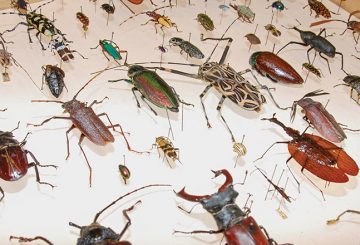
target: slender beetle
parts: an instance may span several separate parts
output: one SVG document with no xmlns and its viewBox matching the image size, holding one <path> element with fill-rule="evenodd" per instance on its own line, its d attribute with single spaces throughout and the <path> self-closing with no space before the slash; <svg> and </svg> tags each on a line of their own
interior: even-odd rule
<svg viewBox="0 0 360 245">
<path fill-rule="evenodd" d="M 36 127 L 41 126 L 46 123 L 53 119 L 63 119 L 72 121 L 72 126 L 66 131 L 67 149 L 67 154 L 66 159 L 68 159 L 70 155 L 69 142 L 68 133 L 77 127 L 81 131 L 81 135 L 78 144 L 84 156 L 89 169 L 89 183 L 91 188 L 92 180 L 92 169 L 84 151 L 81 144 L 85 137 L 86 137 L 96 145 L 103 146 L 110 142 L 114 142 L 114 137 L 109 130 L 110 127 L 115 131 L 116 127 L 120 128 L 121 133 L 127 145 L 128 150 L 134 152 L 141 153 L 140 152 L 133 150 L 130 146 L 123 130 L 120 124 L 113 125 L 109 117 L 106 113 L 96 114 L 92 108 L 93 105 L 102 103 L 107 97 L 100 101 L 94 100 L 88 107 L 86 103 L 78 101 L 76 98 L 83 89 L 98 76 L 103 72 L 101 72 L 91 78 L 88 82 L 84 84 L 74 96 L 73 99 L 67 102 L 46 100 L 32 100 L 32 102 L 50 102 L 62 104 L 62 108 L 64 108 L 65 112 L 69 113 L 69 117 L 59 116 L 54 116 L 45 120 L 39 124 L 27 124 Z M 100 116 L 106 116 L 111 126 L 107 126 L 101 121 Z"/>
</svg>

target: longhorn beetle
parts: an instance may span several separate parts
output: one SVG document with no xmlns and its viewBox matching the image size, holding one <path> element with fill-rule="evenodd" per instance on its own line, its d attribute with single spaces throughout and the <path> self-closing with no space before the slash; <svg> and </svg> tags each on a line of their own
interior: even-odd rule
<svg viewBox="0 0 360 245">
<path fill-rule="evenodd" d="M 29 39 L 29 42 L 32 43 L 32 40 L 30 36 L 30 30 L 34 30 L 33 29 L 37 30 L 36 36 L 43 50 L 45 50 L 45 49 L 41 41 L 39 36 L 41 33 L 47 36 L 51 37 L 52 40 L 55 35 L 60 35 L 65 41 L 70 42 L 65 38 L 65 34 L 64 34 L 58 29 L 54 26 L 53 21 L 49 20 L 46 16 L 35 12 L 43 6 L 55 1 L 56 0 L 51 0 L 47 2 L 38 6 L 37 8 L 30 12 L 26 13 L 14 13 L 16 12 L 0 13 L 3 14 L 16 14 L 20 16 L 25 16 L 26 18 L 26 22 L 21 22 L 17 24 L 14 28 L 4 31 L 3 33 L 10 32 L 14 31 L 19 25 L 24 25 L 28 27 L 27 30 L 28 35 Z"/>
<path fill-rule="evenodd" d="M 94 100 L 88 107 L 86 103 L 78 101 L 76 98 L 80 92 L 102 72 L 101 72 L 91 78 L 75 95 L 72 100 L 67 102 L 47 100 L 33 100 L 30 102 L 50 102 L 62 104 L 62 108 L 71 115 L 69 117 L 59 116 L 54 116 L 45 120 L 39 124 L 27 124 L 36 127 L 41 126 L 46 123 L 53 119 L 60 119 L 71 120 L 72 126 L 66 131 L 67 149 L 67 154 L 66 159 L 68 159 L 70 155 L 69 144 L 69 140 L 68 136 L 69 132 L 76 128 L 77 128 L 81 131 L 81 135 L 78 144 L 84 156 L 89 169 L 89 182 L 91 188 L 92 178 L 92 169 L 87 158 L 85 153 L 81 145 L 82 141 L 86 137 L 91 141 L 97 145 L 102 146 L 109 142 L 114 142 L 114 137 L 111 133 L 108 128 L 112 128 L 115 132 L 115 127 L 119 127 L 122 135 L 127 145 L 128 150 L 133 152 L 142 153 L 131 149 L 129 144 L 124 132 L 120 124 L 113 125 L 109 117 L 106 113 L 96 114 L 91 107 L 96 104 L 102 103 L 107 97 L 100 101 Z M 107 126 L 100 120 L 99 116 L 106 116 L 111 126 Z"/>
<path fill-rule="evenodd" d="M 204 38 L 201 35 L 201 41 L 210 40 L 227 40 L 228 42 L 226 47 L 219 62 L 208 62 L 218 45 L 217 43 L 207 60 L 202 65 L 168 62 L 165 64 L 173 64 L 195 66 L 199 66 L 198 74 L 192 74 L 180 71 L 162 67 L 154 67 L 154 69 L 158 69 L 192 78 L 204 80 L 202 81 L 209 83 L 206 87 L 204 91 L 200 94 L 200 98 L 202 107 L 208 127 L 211 128 L 203 101 L 203 98 L 210 88 L 214 87 L 222 96 L 216 109 L 219 111 L 220 116 L 231 136 L 232 141 L 236 142 L 232 132 L 221 112 L 222 105 L 226 98 L 230 99 L 234 103 L 247 110 L 260 111 L 261 105 L 266 102 L 265 97 L 259 91 L 257 86 L 252 85 L 249 81 L 245 79 L 242 75 L 250 71 L 251 73 L 261 88 L 268 90 L 269 94 L 272 96 L 269 90 L 266 86 L 261 85 L 250 69 L 244 70 L 246 71 L 237 72 L 227 64 L 224 63 L 226 57 L 233 39 L 231 38 L 223 38 L 230 27 L 238 20 L 236 18 L 229 26 L 224 33 L 221 38 Z M 157 62 L 147 62 L 150 63 L 159 63 Z M 275 102 L 276 105 L 280 108 Z"/>
</svg>

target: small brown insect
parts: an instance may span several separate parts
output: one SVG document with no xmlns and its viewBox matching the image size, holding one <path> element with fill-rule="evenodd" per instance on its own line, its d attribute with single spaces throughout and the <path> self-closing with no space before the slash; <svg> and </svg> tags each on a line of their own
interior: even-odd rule
<svg viewBox="0 0 360 245">
<path fill-rule="evenodd" d="M 275 26 L 271 24 L 266 24 L 268 25 L 264 26 L 266 30 L 270 32 L 273 36 L 277 37 L 281 36 L 281 33 Z"/>
<path fill-rule="evenodd" d="M 317 0 L 308 0 L 308 5 L 307 5 L 302 8 L 307 8 L 305 7 L 310 6 L 310 15 L 312 14 L 312 10 L 314 10 L 316 14 L 315 17 L 316 18 L 320 16 L 323 16 L 325 18 L 331 18 L 331 16 L 330 12 L 325 6 L 323 3 Z"/>
<path fill-rule="evenodd" d="M 88 29 L 89 23 L 89 19 L 86 15 L 81 12 L 77 12 L 76 15 L 76 16 L 83 25 L 82 27 L 85 33 Z"/>
<path fill-rule="evenodd" d="M 125 162 L 125 155 L 123 156 L 124 160 L 124 164 L 122 165 L 123 164 L 119 164 L 118 169 L 119 167 L 119 171 L 123 179 L 125 184 L 127 184 L 127 180 L 129 179 L 131 175 L 130 170 L 126 167 Z"/>
<path fill-rule="evenodd" d="M 162 136 L 156 138 L 155 143 L 153 146 L 156 146 L 158 150 L 161 149 L 164 153 L 164 157 L 171 168 L 170 162 L 169 164 L 168 158 L 169 158 L 173 161 L 178 161 L 181 163 L 178 156 L 179 149 L 178 148 L 174 148 L 173 144 L 170 140 L 169 138 Z"/>
<path fill-rule="evenodd" d="M 247 38 L 247 39 L 252 45 L 261 44 L 261 43 L 260 39 L 254 34 L 250 33 L 244 36 Z"/>
<path fill-rule="evenodd" d="M 307 63 L 303 63 L 302 66 L 304 68 L 310 72 L 314 74 L 318 77 L 321 78 L 321 73 L 320 69 L 317 68 L 312 65 L 313 64 Z"/>
</svg>

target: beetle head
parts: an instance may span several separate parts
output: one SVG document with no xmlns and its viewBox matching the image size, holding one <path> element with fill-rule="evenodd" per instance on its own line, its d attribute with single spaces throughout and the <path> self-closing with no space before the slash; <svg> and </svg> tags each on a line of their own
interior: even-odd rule
<svg viewBox="0 0 360 245">
<path fill-rule="evenodd" d="M 179 46 L 183 41 L 184 43 L 184 40 L 180 38 L 176 37 L 174 37 L 169 40 L 169 44 L 175 46 Z"/>
<path fill-rule="evenodd" d="M 111 228 L 107 228 L 95 222 L 87 226 L 81 226 L 81 227 L 70 222 L 69 225 L 72 226 L 76 227 L 80 229 L 80 236 L 78 239 L 77 244 L 101 244 L 104 242 L 114 242 L 119 241 L 120 238 L 119 235 L 114 232 Z"/>
<path fill-rule="evenodd" d="M 351 85 L 355 83 L 360 81 L 360 77 L 355 75 L 347 75 L 343 80 L 347 85 Z"/>
<path fill-rule="evenodd" d="M 64 112 L 70 113 L 70 114 L 76 111 L 80 108 L 85 106 L 85 103 L 83 103 L 75 99 L 72 100 L 67 102 L 65 102 L 62 104 L 62 108 L 64 108 Z"/>
<path fill-rule="evenodd" d="M 142 66 L 138 65 L 131 65 L 130 67 L 129 65 L 128 74 L 127 72 L 128 77 L 132 78 L 136 73 L 140 71 L 144 71 L 146 69 Z"/>
</svg>

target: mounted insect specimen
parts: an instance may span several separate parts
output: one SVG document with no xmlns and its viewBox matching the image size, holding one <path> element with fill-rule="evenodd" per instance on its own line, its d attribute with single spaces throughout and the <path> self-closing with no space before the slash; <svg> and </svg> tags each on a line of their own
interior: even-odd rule
<svg viewBox="0 0 360 245">
<path fill-rule="evenodd" d="M 20 16 L 25 16 L 26 18 L 26 22 L 21 22 L 17 24 L 14 28 L 4 31 L 3 34 L 9 32 L 13 32 L 18 26 L 23 25 L 28 26 L 27 31 L 29 39 L 29 42 L 32 43 L 32 40 L 30 34 L 30 30 L 35 30 L 37 31 L 36 36 L 42 48 L 42 50 L 46 50 L 43 45 L 39 36 L 41 34 L 52 38 L 50 39 L 53 39 L 57 36 L 61 36 L 64 41 L 69 42 L 65 37 L 65 34 L 64 34 L 58 29 L 54 26 L 53 21 L 49 20 L 46 16 L 35 12 L 39 9 L 43 6 L 44 6 L 55 1 L 56 0 L 51 0 L 49 1 L 44 3 L 40 5 L 32 11 L 24 14 L 20 13 L 11 12 L 7 13 L 0 13 L 4 15 L 9 14 L 16 14 Z"/>
<path fill-rule="evenodd" d="M 328 225 L 335 224 L 339 221 L 341 216 L 345 215 L 347 213 L 353 213 L 359 215 L 360 215 L 360 211 L 354 210 L 346 210 L 343 212 L 339 215 L 338 215 L 336 219 L 332 219 L 327 221 L 327 223 Z"/>
<path fill-rule="evenodd" d="M 269 78 L 275 82 L 282 82 L 288 84 L 301 84 L 305 82 L 300 75 L 296 71 L 293 67 L 284 60 L 278 56 L 271 52 L 263 51 L 253 53 L 250 57 L 249 63 L 253 69 L 256 69 L 260 74 Z"/>
<path fill-rule="evenodd" d="M 245 145 L 243 144 L 245 136 L 244 134 L 242 140 L 239 144 L 239 142 L 235 142 L 233 145 L 233 153 L 234 151 L 237 155 L 236 160 L 234 165 L 234 169 L 236 167 L 237 161 L 239 157 L 244 156 L 247 154 L 247 149 Z"/>
<path fill-rule="evenodd" d="M 255 34 L 257 30 L 258 25 L 257 24 L 254 32 L 255 33 L 249 33 L 245 35 L 245 36 L 250 43 L 249 49 L 248 52 L 249 52 L 252 46 L 253 45 L 257 45 L 261 44 L 261 41 L 260 40 Z"/>
<path fill-rule="evenodd" d="M 275 1 L 270 5 L 265 9 L 267 9 L 271 7 L 273 11 L 274 9 L 277 10 L 279 12 L 283 11 L 283 10 L 287 9 L 283 3 L 281 2 L 283 1 L 278 0 L 280 1 Z"/>
<path fill-rule="evenodd" d="M 49 44 L 50 47 L 51 45 L 51 51 L 56 50 L 57 53 L 60 57 L 62 62 L 67 62 L 73 59 L 74 59 L 74 57 L 73 53 L 77 53 L 79 55 L 84 59 L 88 59 L 82 55 L 82 54 L 75 50 L 71 50 L 69 49 L 69 45 L 62 40 L 60 42 L 58 38 L 54 38 Z"/>
<path fill-rule="evenodd" d="M 153 147 L 156 147 L 158 151 L 160 158 L 160 154 L 159 149 L 160 149 L 163 151 L 164 157 L 166 160 L 169 166 L 172 168 L 168 158 L 170 158 L 173 162 L 177 161 L 182 164 L 180 160 L 179 159 L 179 148 L 174 148 L 174 146 L 173 144 L 168 137 L 160 136 L 161 137 L 157 137 L 155 141 L 155 144 L 153 144 Z"/>
<path fill-rule="evenodd" d="M 342 80 L 346 83 L 344 84 L 339 84 L 334 86 L 334 87 L 339 86 L 347 86 L 351 88 L 350 93 L 350 97 L 360 105 L 359 103 L 360 95 L 360 77 L 355 75 L 348 75 Z M 354 89 L 357 94 L 356 95 L 356 101 L 353 97 L 353 93 Z"/>
<path fill-rule="evenodd" d="M 197 20 L 206 31 L 213 31 L 215 28 L 212 20 L 207 14 L 203 13 L 199 13 L 197 16 L 196 20 Z"/>
<path fill-rule="evenodd" d="M 266 30 L 270 32 L 273 36 L 277 37 L 281 36 L 281 33 L 275 26 L 271 24 L 266 24 L 268 25 L 264 26 Z"/>
<path fill-rule="evenodd" d="M 355 20 L 351 21 L 350 20 L 352 16 L 358 13 L 360 13 L 360 10 L 358 10 L 351 12 L 349 15 L 347 22 L 342 20 L 336 19 L 326 20 L 315 22 L 310 24 L 310 27 L 316 26 L 330 22 L 336 21 L 345 23 L 347 26 L 347 28 L 339 35 L 344 35 L 347 30 L 351 30 L 353 35 L 354 41 L 355 39 L 356 44 L 358 44 L 358 40 L 360 35 L 360 22 Z M 355 32 L 356 33 L 358 34 L 358 38 L 356 40 L 355 36 Z"/>
<path fill-rule="evenodd" d="M 42 85 L 41 89 L 43 89 L 44 82 L 45 80 L 52 94 L 52 95 L 56 97 L 57 99 L 61 94 L 62 92 L 64 87 L 67 89 L 64 81 L 65 73 L 62 69 L 56 66 L 50 65 L 45 65 L 47 66 L 42 66 L 43 73 L 42 80 Z"/>
<path fill-rule="evenodd" d="M 159 184 L 152 184 L 150 185 L 144 186 L 136 189 L 116 199 L 95 215 L 93 222 L 90 224 L 85 226 L 81 226 L 71 222 L 69 222 L 69 226 L 75 227 L 80 229 L 80 236 L 77 240 L 77 245 L 93 245 L 97 244 L 110 245 L 131 245 L 131 243 L 127 241 L 121 240 L 121 239 L 132 223 L 128 213 L 134 209 L 137 204 L 141 203 L 141 200 L 137 201 L 134 205 L 122 211 L 123 214 L 127 221 L 124 227 L 119 234 L 110 228 L 102 226 L 98 221 L 99 218 L 102 213 L 122 199 L 136 192 L 146 188 L 153 187 L 163 187 L 171 185 Z"/>
<path fill-rule="evenodd" d="M 9 239 L 10 240 L 16 239 L 17 240 L 21 243 L 25 243 L 34 241 L 39 240 L 43 241 L 44 242 L 49 245 L 53 245 L 54 244 L 47 239 L 41 236 L 37 236 L 33 238 L 22 237 L 16 236 L 10 236 Z"/>
<path fill-rule="evenodd" d="M 180 191 L 175 194 L 180 197 L 188 201 L 200 203 L 206 211 L 207 211 L 212 215 L 216 222 L 218 230 L 197 230 L 188 232 L 175 230 L 174 233 L 189 234 L 223 234 L 228 245 L 253 244 L 277 244 L 273 239 L 269 237 L 267 232 L 263 227 L 259 226 L 253 217 L 249 215 L 251 209 L 243 210 L 234 202 L 238 196 L 238 192 L 234 190 L 233 179 L 230 173 L 225 169 L 216 171 L 212 171 L 216 177 L 223 175 L 226 177 L 225 181 L 220 187 L 217 192 L 210 195 L 203 195 L 201 196 L 189 194 L 185 191 L 185 187 Z M 187 211 L 180 207 L 179 208 L 189 213 L 192 211 Z"/>
<path fill-rule="evenodd" d="M 113 31 L 111 40 L 103 39 L 104 40 L 99 40 L 99 44 L 95 47 L 90 49 L 96 49 L 100 46 L 102 50 L 102 52 L 107 60 L 110 61 L 110 60 L 107 55 L 111 56 L 114 60 L 116 63 L 120 65 L 119 61 L 122 59 L 121 53 L 125 53 L 126 55 L 124 63 L 125 65 L 127 60 L 128 51 L 124 50 L 121 50 L 117 44 L 113 41 L 112 42 L 114 32 Z"/>
<path fill-rule="evenodd" d="M 11 4 L 10 2 L 12 8 L 16 9 L 19 13 L 24 14 L 26 14 L 28 11 L 29 2 L 26 0 L 11 0 Z"/>
<path fill-rule="evenodd" d="M 144 14 L 152 18 L 145 23 L 140 25 L 145 25 L 150 22 L 154 22 L 155 24 L 154 26 L 157 34 L 157 25 L 160 25 L 160 30 L 161 28 L 162 32 L 164 27 L 169 28 L 175 27 L 174 28 L 178 31 L 176 32 L 180 32 L 177 27 L 176 23 L 172 22 L 169 17 L 156 13 L 156 11 L 161 9 L 170 7 L 170 5 L 168 6 L 164 6 L 151 11 L 142 12 L 130 17 L 119 24 L 119 26 L 120 26 L 129 20 L 139 15 Z"/>
<path fill-rule="evenodd" d="M 198 48 L 193 44 L 178 37 L 174 37 L 169 40 L 169 45 L 172 46 L 179 46 L 181 50 L 180 53 L 181 54 L 184 52 L 193 58 L 202 59 L 204 58 L 204 55 L 199 48 Z"/>
<path fill-rule="evenodd" d="M 122 178 L 123 178 L 125 184 L 127 184 L 127 180 L 130 178 L 131 174 L 130 170 L 128 168 L 125 164 L 125 155 L 123 155 L 123 160 L 124 164 L 119 164 L 118 167 L 120 173 Z"/>
<path fill-rule="evenodd" d="M 303 63 L 302 66 L 302 68 L 305 68 L 309 73 L 313 73 L 315 75 L 319 78 L 321 78 L 321 74 L 322 74 L 320 69 L 318 68 L 317 68 L 311 64 L 309 63 Z"/>
<path fill-rule="evenodd" d="M 80 130 L 81 134 L 78 145 L 85 158 L 87 164 L 89 169 L 89 183 L 91 188 L 92 182 L 92 169 L 85 153 L 81 145 L 85 137 L 86 137 L 95 144 L 101 146 L 114 142 L 114 137 L 109 130 L 110 127 L 115 131 L 116 127 L 120 128 L 120 132 L 125 140 L 128 150 L 134 152 L 139 153 L 143 153 L 133 150 L 130 146 L 123 130 L 120 124 L 113 124 L 106 113 L 96 114 L 92 108 L 93 105 L 102 103 L 107 97 L 100 101 L 94 100 L 88 107 L 86 103 L 81 102 L 76 99 L 80 92 L 88 85 L 99 75 L 103 72 L 101 72 L 94 76 L 86 83 L 82 86 L 74 96 L 72 100 L 65 102 L 60 101 L 42 100 L 33 100 L 30 102 L 49 102 L 62 104 L 62 108 L 71 115 L 69 117 L 59 116 L 54 116 L 45 120 L 39 124 L 27 124 L 36 127 L 41 126 L 50 121 L 54 119 L 70 120 L 72 122 L 72 126 L 66 131 L 67 149 L 67 154 L 66 159 L 68 159 L 70 155 L 69 140 L 68 135 L 73 129 L 77 128 Z M 101 121 L 100 116 L 106 116 L 111 126 L 107 126 Z"/>
<path fill-rule="evenodd" d="M 256 86 L 252 84 L 241 75 L 251 71 L 250 69 L 244 70 L 246 71 L 237 72 L 227 64 L 224 63 L 231 44 L 233 40 L 232 38 L 223 38 L 229 28 L 234 24 L 237 19 L 235 19 L 229 26 L 221 38 L 204 38 L 201 35 L 201 41 L 210 40 L 217 40 L 219 41 L 224 40 L 228 42 L 226 47 L 219 62 L 210 62 L 211 57 L 218 45 L 217 43 L 212 52 L 205 62 L 201 65 L 172 62 L 167 62 L 162 64 L 169 64 L 193 66 L 198 66 L 198 73 L 194 74 L 162 67 L 155 67 L 152 69 L 158 69 L 188 77 L 202 80 L 207 83 L 209 83 L 200 95 L 200 99 L 207 125 L 211 129 L 211 125 L 209 121 L 203 101 L 203 97 L 213 86 L 222 96 L 216 109 L 219 113 L 221 118 L 230 134 L 233 142 L 236 143 L 236 141 L 231 130 L 221 112 L 222 105 L 226 98 L 230 99 L 234 103 L 247 110 L 256 111 L 260 111 L 261 105 L 266 101 L 264 96 L 260 92 Z M 264 89 L 269 90 L 266 86 L 261 85 L 256 78 L 257 83 Z M 159 63 L 157 62 L 146 62 L 149 63 Z"/>
<path fill-rule="evenodd" d="M 294 26 L 293 28 L 286 28 L 289 29 L 293 29 L 299 32 L 301 39 L 304 43 L 292 41 L 287 44 L 280 49 L 279 50 L 276 54 L 277 54 L 290 44 L 297 44 L 303 46 L 310 46 L 310 47 L 307 51 L 307 55 L 308 61 L 310 64 L 309 52 L 313 49 L 315 49 L 315 52 L 318 52 L 320 57 L 324 59 L 327 63 L 330 74 L 331 74 L 331 71 L 328 59 L 321 54 L 324 54 L 330 58 L 334 58 L 336 54 L 340 55 L 341 57 L 341 70 L 345 72 L 347 74 L 345 70 L 343 69 L 344 61 L 343 54 L 339 52 L 336 51 L 336 47 L 326 39 L 326 30 L 324 29 L 321 30 L 318 35 L 310 31 L 303 31 Z M 323 33 L 325 33 L 325 37 L 320 36 Z"/>
<path fill-rule="evenodd" d="M 323 16 L 325 18 L 331 18 L 331 16 L 330 12 L 323 3 L 317 0 L 308 0 L 308 5 L 305 5 L 303 8 L 304 9 L 308 6 L 310 7 L 310 15 L 312 15 L 312 11 L 315 11 L 316 14 L 315 17 L 316 18 L 320 16 Z"/>
<path fill-rule="evenodd" d="M 253 22 L 255 18 L 255 14 L 248 6 L 242 5 L 238 5 L 230 4 L 230 8 L 231 7 L 237 12 L 239 19 L 240 19 L 244 22 L 251 23 Z"/>
<path fill-rule="evenodd" d="M 108 2 L 110 3 L 108 4 L 106 3 L 101 5 L 101 9 L 103 9 L 107 14 L 107 25 L 108 25 L 110 14 L 114 14 L 115 10 L 115 6 L 112 0 Z M 111 2 L 111 6 L 110 4 Z"/>
<path fill-rule="evenodd" d="M 264 118 L 261 120 L 267 120 L 276 124 L 283 128 L 288 135 L 293 138 L 291 141 L 282 141 L 273 143 L 264 153 L 264 154 L 255 161 L 259 160 L 264 157 L 267 152 L 276 144 L 288 144 L 288 150 L 291 155 L 286 162 L 287 163 L 293 158 L 302 166 L 301 171 L 304 175 L 321 193 L 324 198 L 323 193 L 303 172 L 305 169 L 321 179 L 329 182 L 340 183 L 345 183 L 349 181 L 349 177 L 346 175 L 357 176 L 359 169 L 355 161 L 340 147 L 318 136 L 310 134 L 304 132 L 301 134 L 296 130 L 286 126 L 274 116 L 271 118 Z M 299 187 L 300 189 L 300 183 L 294 177 Z"/>
<path fill-rule="evenodd" d="M 90 25 L 89 19 L 83 12 L 81 6 L 81 11 L 76 13 L 76 15 L 77 19 L 81 22 L 83 31 L 84 31 L 84 35 L 86 39 L 86 32 L 88 31 L 89 23 Z"/>
<path fill-rule="evenodd" d="M 36 180 L 39 184 L 47 185 L 54 188 L 54 185 L 40 180 L 39 167 L 49 167 L 58 168 L 54 165 L 41 165 L 35 157 L 33 153 L 23 148 L 26 143 L 26 139 L 29 134 L 29 132 L 21 142 L 14 138 L 13 131 L 19 128 L 20 121 L 16 128 L 11 131 L 0 131 L 0 178 L 6 181 L 16 181 L 25 176 L 29 168 L 34 167 L 35 170 Z M 2 201 L 5 196 L 3 189 L 0 186 L 0 194 L 2 194 L 0 201 Z M 27 155 L 30 155 L 34 162 L 29 163 Z"/>
</svg>

